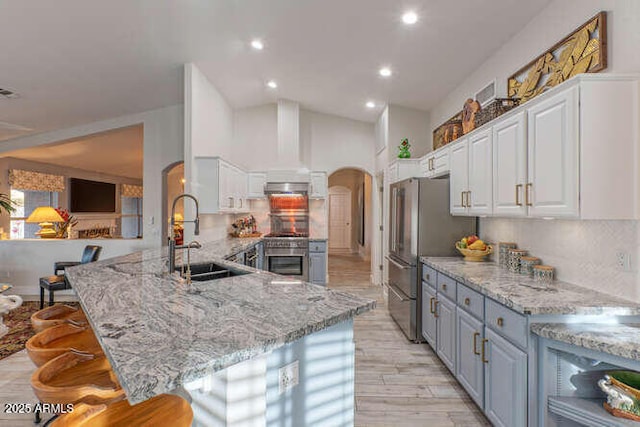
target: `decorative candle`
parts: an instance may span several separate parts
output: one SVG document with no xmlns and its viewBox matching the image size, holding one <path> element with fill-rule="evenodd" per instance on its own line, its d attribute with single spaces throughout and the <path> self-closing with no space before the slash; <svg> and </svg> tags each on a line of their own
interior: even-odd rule
<svg viewBox="0 0 640 427">
<path fill-rule="evenodd" d="M 534 281 L 547 285 L 551 284 L 553 282 L 554 274 L 554 268 L 550 266 L 544 265 L 537 265 L 533 267 L 533 273 Z"/>
<path fill-rule="evenodd" d="M 509 256 L 508 250 L 517 248 L 516 243 L 512 242 L 498 242 L 498 255 L 499 253 L 498 262 L 500 267 L 504 268 L 508 268 Z"/>
<path fill-rule="evenodd" d="M 508 253 L 509 253 L 509 259 L 508 263 L 509 271 L 516 273 L 520 273 L 520 261 L 522 257 L 527 255 L 528 250 L 516 249 L 510 249 Z"/>
<path fill-rule="evenodd" d="M 529 276 L 533 276 L 533 267 L 541 263 L 540 258 L 528 256 L 523 256 L 520 260 L 520 274 Z"/>
</svg>

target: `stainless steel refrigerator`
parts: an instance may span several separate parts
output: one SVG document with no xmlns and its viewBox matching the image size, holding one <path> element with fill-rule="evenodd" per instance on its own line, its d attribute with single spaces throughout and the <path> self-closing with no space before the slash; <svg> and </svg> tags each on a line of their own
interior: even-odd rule
<svg viewBox="0 0 640 427">
<path fill-rule="evenodd" d="M 476 217 L 455 217 L 450 215 L 449 190 L 449 179 L 410 178 L 390 185 L 389 246 L 388 264 L 389 272 L 389 290 L 388 307 L 391 315 L 409 339 L 415 342 L 423 342 L 421 319 L 421 275 L 419 269 L 419 256 L 460 256 L 453 246 L 455 242 L 465 235 L 476 234 Z"/>
</svg>

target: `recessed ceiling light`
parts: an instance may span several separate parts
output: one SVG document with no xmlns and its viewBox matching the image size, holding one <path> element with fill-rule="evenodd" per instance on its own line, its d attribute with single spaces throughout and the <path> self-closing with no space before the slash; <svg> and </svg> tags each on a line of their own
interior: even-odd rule
<svg viewBox="0 0 640 427">
<path fill-rule="evenodd" d="M 390 77 L 392 74 L 392 72 L 390 68 L 388 67 L 381 67 L 379 71 L 380 76 L 385 77 Z"/>
<path fill-rule="evenodd" d="M 269 80 L 266 84 L 269 88 L 274 89 L 276 89 L 278 86 L 277 82 L 273 80 Z"/>
<path fill-rule="evenodd" d="M 370 109 L 375 108 L 376 104 L 372 101 L 369 101 L 365 103 L 366 107 Z"/>
<path fill-rule="evenodd" d="M 413 11 L 406 11 L 402 16 L 402 20 L 405 24 L 409 25 L 413 25 L 414 24 L 418 21 L 418 17 L 416 13 Z"/>
<path fill-rule="evenodd" d="M 251 46 L 256 50 L 263 50 L 264 46 L 264 43 L 259 39 L 255 39 L 251 41 Z"/>
</svg>

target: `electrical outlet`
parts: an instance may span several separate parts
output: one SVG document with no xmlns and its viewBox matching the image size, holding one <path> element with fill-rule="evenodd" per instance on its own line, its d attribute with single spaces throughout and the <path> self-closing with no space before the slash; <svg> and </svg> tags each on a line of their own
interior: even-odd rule
<svg viewBox="0 0 640 427">
<path fill-rule="evenodd" d="M 617 253 L 616 254 L 616 264 L 618 268 L 619 269 L 623 271 L 631 271 L 630 259 L 630 255 L 627 253 L 623 252 L 619 252 Z"/>
<path fill-rule="evenodd" d="M 296 359 L 296 361 L 285 366 L 279 369 L 279 394 L 282 394 L 295 386 L 299 383 L 299 363 Z"/>
</svg>

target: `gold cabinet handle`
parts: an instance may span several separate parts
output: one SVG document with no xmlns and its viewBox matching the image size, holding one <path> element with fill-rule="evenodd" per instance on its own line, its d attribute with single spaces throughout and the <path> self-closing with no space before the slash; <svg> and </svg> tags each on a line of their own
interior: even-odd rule
<svg viewBox="0 0 640 427">
<path fill-rule="evenodd" d="M 498 317 L 496 322 L 499 327 L 503 327 L 504 325 L 504 319 L 502 317 Z"/>
<path fill-rule="evenodd" d="M 430 159 L 431 163 L 431 170 L 435 170 L 434 159 L 435 158 L 432 158 Z"/>
<path fill-rule="evenodd" d="M 525 202 L 527 206 L 532 206 L 532 204 L 530 198 L 530 192 L 532 188 L 533 184 L 532 183 L 528 183 L 526 184 L 525 193 Z"/>
<path fill-rule="evenodd" d="M 520 200 L 519 195 L 520 197 L 520 192 L 523 186 L 522 184 L 517 184 L 515 187 L 515 198 L 516 202 L 515 202 L 517 206 L 522 206 L 522 202 Z"/>
<path fill-rule="evenodd" d="M 477 339 L 480 335 L 480 333 L 478 332 L 474 332 L 473 337 L 473 351 L 475 355 L 479 355 L 482 354 L 478 351 L 477 350 Z"/>
<path fill-rule="evenodd" d="M 471 200 L 470 202 L 471 198 L 470 199 L 471 195 L 471 191 L 467 191 L 466 194 L 467 192 L 467 198 L 466 205 L 467 207 L 471 207 Z"/>
<path fill-rule="evenodd" d="M 461 205 L 462 207 L 466 207 L 465 202 L 465 192 L 461 192 Z"/>
<path fill-rule="evenodd" d="M 431 297 L 430 300 L 430 313 L 433 314 L 435 313 L 434 306 L 434 302 L 435 298 L 433 297 Z"/>
<path fill-rule="evenodd" d="M 445 292 L 447 289 L 447 284 L 442 284 L 442 288 Z"/>
<path fill-rule="evenodd" d="M 481 350 L 481 358 L 483 363 L 487 363 L 489 362 L 486 358 L 486 353 L 485 344 L 490 340 L 486 339 L 482 339 Z"/>
<path fill-rule="evenodd" d="M 439 303 L 440 302 L 436 299 L 435 298 L 434 305 L 434 311 L 433 313 L 435 318 L 438 318 L 439 316 L 437 311 L 437 307 Z"/>
<path fill-rule="evenodd" d="M 470 306 L 470 297 L 469 299 L 468 297 L 464 299 L 464 304 L 468 306 L 469 304 Z"/>
</svg>

